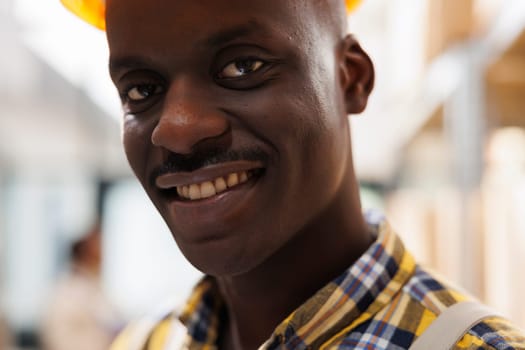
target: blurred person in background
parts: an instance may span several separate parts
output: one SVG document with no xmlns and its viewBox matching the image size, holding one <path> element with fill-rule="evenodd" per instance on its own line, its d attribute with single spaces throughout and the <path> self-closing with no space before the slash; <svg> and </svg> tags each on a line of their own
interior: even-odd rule
<svg viewBox="0 0 525 350">
<path fill-rule="evenodd" d="M 110 73 L 122 99 L 124 145 L 130 166 L 169 227 L 179 247 L 190 262 L 207 275 L 196 287 L 183 311 L 171 310 L 129 326 L 113 345 L 113 350 L 208 349 L 408 349 L 448 308 L 471 299 L 420 267 L 384 218 L 371 212 L 363 216 L 352 158 L 348 115 L 363 112 L 374 84 L 374 66 L 355 38 L 347 33 L 345 3 L 341 0 L 176 0 L 146 0 L 76 1 L 63 0 L 71 10 L 106 31 L 110 50 Z M 455 349 L 525 349 L 525 338 L 509 321 L 491 314 L 443 333 L 458 333 L 450 345 Z M 348 11 L 356 5 L 356 1 L 346 1 Z M 428 349 L 440 348 L 441 338 Z"/>
<path fill-rule="evenodd" d="M 8 350 L 12 349 L 11 344 L 12 346 L 12 336 L 9 328 L 7 324 L 4 319 L 0 316 L 0 350 Z"/>
<path fill-rule="evenodd" d="M 121 322 L 117 313 L 104 294 L 100 284 L 101 252 L 101 225 L 97 223 L 86 235 L 72 244 L 70 251 L 70 271 L 56 284 L 42 322 L 41 332 L 43 348 L 47 350 L 106 350 L 121 327 Z"/>
</svg>

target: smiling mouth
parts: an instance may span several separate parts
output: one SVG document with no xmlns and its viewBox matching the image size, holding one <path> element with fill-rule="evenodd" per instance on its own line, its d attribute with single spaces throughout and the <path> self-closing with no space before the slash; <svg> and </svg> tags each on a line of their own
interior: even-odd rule
<svg viewBox="0 0 525 350">
<path fill-rule="evenodd" d="M 211 181 L 206 181 L 204 182 L 177 186 L 175 187 L 177 195 L 181 200 L 194 201 L 209 198 L 241 185 L 247 182 L 251 179 L 259 175 L 261 171 L 251 170 L 249 171 L 235 172 L 227 175 L 218 177 Z"/>
<path fill-rule="evenodd" d="M 263 174 L 265 169 L 262 163 L 258 162 L 244 161 L 236 161 L 228 163 L 217 164 L 203 168 L 190 172 L 178 172 L 168 173 L 160 176 L 155 180 L 155 184 L 163 196 L 171 200 L 190 202 L 203 200 L 211 198 L 215 196 L 245 187 L 244 185 L 252 184 L 260 178 Z"/>
</svg>

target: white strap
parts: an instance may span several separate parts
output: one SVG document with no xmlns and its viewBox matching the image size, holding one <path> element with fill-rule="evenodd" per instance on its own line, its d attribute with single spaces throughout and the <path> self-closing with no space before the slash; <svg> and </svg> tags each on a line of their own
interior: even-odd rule
<svg viewBox="0 0 525 350">
<path fill-rule="evenodd" d="M 449 307 L 442 312 L 429 326 L 420 337 L 419 336 L 408 350 L 451 350 L 455 345 L 463 336 L 467 332 L 476 324 L 482 320 L 494 316 L 499 316 L 493 310 L 477 302 L 460 302 Z"/>
</svg>

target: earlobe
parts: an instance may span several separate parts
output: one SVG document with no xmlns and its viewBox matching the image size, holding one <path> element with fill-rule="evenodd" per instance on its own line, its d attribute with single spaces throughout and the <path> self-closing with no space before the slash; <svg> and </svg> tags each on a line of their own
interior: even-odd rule
<svg viewBox="0 0 525 350">
<path fill-rule="evenodd" d="M 341 85 L 343 89 L 347 114 L 353 114 L 361 113 L 366 107 L 369 96 L 373 89 L 375 75 L 372 61 L 353 36 L 349 35 L 344 39 L 342 57 L 340 64 L 341 72 Z"/>
</svg>

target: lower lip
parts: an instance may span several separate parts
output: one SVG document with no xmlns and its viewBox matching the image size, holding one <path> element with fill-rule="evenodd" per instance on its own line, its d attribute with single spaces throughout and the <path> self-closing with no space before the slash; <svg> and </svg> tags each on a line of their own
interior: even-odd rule
<svg viewBox="0 0 525 350">
<path fill-rule="evenodd" d="M 181 242 L 186 242 L 186 244 L 193 244 L 221 240 L 225 239 L 233 235 L 238 231 L 236 228 L 255 214 L 256 206 L 251 203 L 255 201 L 256 195 L 262 192 L 257 190 L 264 179 L 264 175 L 259 177 L 255 177 L 240 185 L 238 185 L 219 194 L 208 198 L 192 201 L 188 200 L 184 201 L 177 198 L 165 198 L 165 208 L 166 212 L 163 215 L 174 233 L 176 232 Z"/>
<path fill-rule="evenodd" d="M 231 218 L 236 218 L 249 207 L 246 203 L 255 195 L 255 190 L 263 180 L 265 174 L 262 174 L 251 178 L 246 182 L 213 196 L 207 198 L 196 200 L 181 200 L 179 196 L 169 197 L 164 197 L 167 203 L 167 208 L 173 222 L 177 226 L 184 227 L 189 231 L 198 230 L 196 231 L 206 230 L 213 231 L 214 226 L 225 224 L 227 225 Z"/>
</svg>

